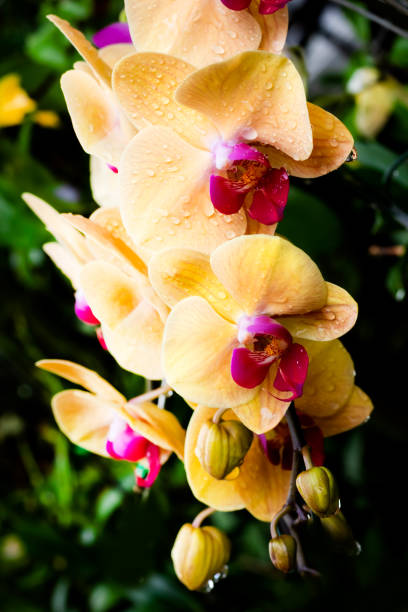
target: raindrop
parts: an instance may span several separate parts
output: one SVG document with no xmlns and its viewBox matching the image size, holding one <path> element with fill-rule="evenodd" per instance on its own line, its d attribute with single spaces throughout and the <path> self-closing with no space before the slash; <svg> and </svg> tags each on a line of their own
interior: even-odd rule
<svg viewBox="0 0 408 612">
<path fill-rule="evenodd" d="M 155 172 L 151 169 L 148 169 L 146 172 L 148 176 L 152 177 L 155 176 Z"/>
<path fill-rule="evenodd" d="M 265 89 L 267 90 L 271 90 L 273 87 L 273 83 L 271 82 L 267 82 L 265 85 Z"/>
</svg>

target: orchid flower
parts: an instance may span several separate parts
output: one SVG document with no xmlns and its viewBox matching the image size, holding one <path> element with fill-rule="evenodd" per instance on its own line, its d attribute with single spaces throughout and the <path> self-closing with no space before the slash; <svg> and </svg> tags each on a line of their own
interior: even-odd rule
<svg viewBox="0 0 408 612">
<path fill-rule="evenodd" d="M 116 64 L 113 73 L 113 89 L 130 120 L 139 131 L 124 150 L 119 168 L 121 191 L 121 212 L 125 226 L 135 243 L 153 251 L 169 246 L 185 246 L 208 252 L 226 240 L 245 233 L 250 225 L 243 211 L 248 209 L 248 219 L 254 218 L 273 232 L 273 225 L 281 218 L 288 191 L 288 174 L 303 177 L 317 177 L 336 168 L 349 156 L 353 141 L 350 134 L 340 121 L 319 107 L 307 105 L 302 80 L 292 64 L 287 58 L 260 51 L 242 53 L 227 61 L 212 65 L 195 72 L 192 66 L 176 58 L 155 53 L 140 53 L 127 56 Z"/>
<path fill-rule="evenodd" d="M 288 27 L 288 9 L 283 8 L 272 15 L 260 14 L 257 9 L 255 0 L 248 10 L 237 13 L 232 12 L 219 0 L 178 0 L 170 2 L 166 0 L 159 0 L 153 3 L 148 0 L 125 0 L 126 13 L 134 45 L 138 51 L 152 51 L 169 54 L 180 58 L 199 68 L 231 57 L 243 51 L 260 49 L 276 53 L 280 53 L 284 45 Z"/>
<path fill-rule="evenodd" d="M 168 249 L 156 254 L 149 262 L 149 277 L 156 292 L 172 310 L 166 322 L 163 344 L 163 364 L 166 380 L 187 402 L 221 408 L 231 408 L 249 429 L 259 434 L 270 430 L 282 419 L 290 400 L 300 396 L 307 373 L 308 355 L 307 340 L 327 341 L 341 336 L 355 324 L 358 306 L 348 293 L 335 285 L 325 283 L 318 268 L 305 253 L 284 239 L 276 236 L 254 235 L 238 237 L 218 247 L 210 257 L 196 251 L 185 249 Z"/>
<path fill-rule="evenodd" d="M 216 409 L 201 406 L 195 409 L 187 429 L 185 452 L 185 467 L 189 484 L 196 498 L 217 510 L 228 511 L 245 508 L 259 520 L 270 522 L 285 503 L 289 487 L 292 451 L 285 419 L 273 429 L 255 437 L 235 479 L 217 480 L 204 470 L 195 454 L 199 433 L 204 423 L 213 418 Z M 351 358 L 338 340 L 326 342 L 306 341 L 310 364 L 303 396 L 294 401 L 305 437 L 311 449 L 312 458 L 317 466 L 322 463 L 322 437 L 332 436 L 354 428 L 367 420 L 373 408 L 370 398 L 358 387 L 354 385 L 354 368 Z M 226 419 L 237 418 L 231 410 L 224 414 Z"/>
<path fill-rule="evenodd" d="M 123 368 L 151 379 L 159 379 L 163 376 L 160 357 L 163 329 L 168 310 L 155 293 L 148 280 L 146 266 L 134 248 L 121 222 L 118 209 L 102 208 L 97 210 L 87 219 L 79 215 L 58 214 L 50 205 L 31 194 L 25 194 L 24 199 L 58 241 L 44 245 L 44 250 L 70 280 L 75 290 L 75 312 L 82 321 L 88 324 L 102 326 L 96 331 L 103 347 L 107 349 Z"/>
<path fill-rule="evenodd" d="M 173 452 L 183 461 L 184 441 L 185 433 L 174 415 L 168 411 L 160 409 L 153 403 L 142 400 L 130 403 L 126 401 L 125 397 L 95 372 L 75 363 L 63 360 L 50 359 L 37 362 L 37 366 L 84 387 L 87 391 L 73 389 L 60 392 L 52 398 L 52 409 L 58 425 L 64 434 L 74 443 L 89 451 L 105 457 L 136 463 L 136 480 L 138 487 L 151 487 L 159 473 L 161 466 Z"/>
<path fill-rule="evenodd" d="M 98 51 L 84 38 L 82 34 L 67 22 L 55 16 L 48 17 L 71 42 L 82 56 L 85 62 L 77 62 L 72 70 L 67 71 L 62 75 L 61 82 L 62 89 L 72 121 L 74 130 L 82 147 L 86 152 L 103 160 L 112 173 L 116 173 L 120 156 L 125 146 L 136 133 L 134 128 L 124 115 L 111 90 L 110 83 L 111 71 L 117 61 L 133 50 L 132 45 L 123 42 L 104 46 Z"/>
<path fill-rule="evenodd" d="M 258 4 L 258 10 L 261 15 L 269 15 L 274 14 L 278 11 L 282 9 L 287 5 L 290 0 L 261 0 L 258 2 L 251 0 L 220 0 L 224 5 L 230 9 L 236 11 L 241 11 L 250 7 L 251 4 Z"/>
</svg>

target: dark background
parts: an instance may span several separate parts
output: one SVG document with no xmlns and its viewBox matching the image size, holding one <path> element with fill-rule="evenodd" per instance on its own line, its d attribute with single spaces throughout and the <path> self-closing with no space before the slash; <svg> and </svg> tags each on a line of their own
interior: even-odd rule
<svg viewBox="0 0 408 612">
<path fill-rule="evenodd" d="M 352 11 L 345 11 L 335 2 L 292 0 L 289 45 L 302 47 L 309 76 L 309 98 L 343 118 L 356 137 L 359 160 L 328 176 L 311 181 L 293 180 L 286 218 L 278 229 L 315 258 L 326 279 L 346 287 L 360 303 L 360 314 L 356 327 L 343 339 L 355 362 L 358 383 L 372 398 L 376 408 L 368 425 L 326 441 L 327 465 L 335 472 L 340 486 L 343 509 L 363 550 L 358 558 L 338 556 L 317 527 L 306 534 L 309 563 L 323 572 L 321 581 L 306 581 L 294 575 L 283 576 L 274 571 L 267 557 L 268 526 L 257 522 L 246 512 L 215 514 L 212 523 L 226 530 L 233 544 L 229 576 L 210 594 L 190 593 L 175 579 L 169 555 L 177 530 L 203 507 L 190 494 L 181 464 L 172 458 L 148 496 L 132 493 L 133 477 L 128 465 L 95 457 L 70 444 L 56 428 L 49 406 L 51 396 L 64 386 L 60 380 L 34 368 L 33 361 L 45 357 L 69 358 L 96 370 L 130 398 L 143 388 L 143 381 L 120 370 L 111 357 L 102 351 L 92 333 L 74 317 L 71 287 L 42 252 L 40 245 L 51 237 L 20 199 L 20 192 L 31 191 L 55 205 L 58 210 L 89 213 L 94 209 L 88 183 L 88 160 L 75 138 L 59 87 L 59 77 L 78 56 L 44 17 L 50 11 L 69 19 L 88 35 L 117 18 L 122 3 L 115 1 L 25 1 L 19 3 L 1 0 L 0 74 L 19 73 L 24 87 L 40 108 L 58 111 L 61 123 L 57 129 L 42 128 L 27 117 L 21 125 L 0 130 L 0 232 L 2 299 L 0 313 L 0 346 L 2 403 L 0 421 L 0 607 L 3 612 L 70 612 L 88 610 L 95 612 L 238 610 L 249 611 L 381 610 L 407 612 L 406 490 L 406 398 L 408 322 L 405 296 L 408 266 L 406 255 L 370 255 L 370 246 L 408 245 L 408 162 L 408 107 L 397 101 L 385 126 L 373 141 L 358 133 L 355 125 L 356 99 L 344 88 L 353 71 L 360 66 L 378 66 L 382 79 L 390 75 L 404 85 L 408 82 L 408 40 Z M 408 30 L 406 3 L 373 1 L 357 4 Z M 168 404 L 186 425 L 189 410 L 174 398 Z M 292 54 L 302 62 L 298 47 Z"/>
</svg>

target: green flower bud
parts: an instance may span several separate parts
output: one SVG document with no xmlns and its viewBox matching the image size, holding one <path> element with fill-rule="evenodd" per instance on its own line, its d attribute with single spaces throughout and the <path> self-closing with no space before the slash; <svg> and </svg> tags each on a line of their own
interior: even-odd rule
<svg viewBox="0 0 408 612">
<path fill-rule="evenodd" d="M 184 524 L 177 535 L 171 554 L 175 571 L 179 579 L 188 589 L 193 590 L 203 589 L 210 580 L 216 581 L 216 576 L 224 573 L 230 554 L 230 542 L 226 535 L 218 529 L 211 526 L 195 527 L 191 524 Z"/>
<path fill-rule="evenodd" d="M 196 454 L 203 468 L 212 476 L 217 479 L 223 479 L 227 476 L 237 467 L 241 464 L 251 444 L 253 437 L 253 433 L 246 428 L 240 421 L 228 420 L 215 423 L 209 419 L 201 428 L 197 442 Z"/>
<path fill-rule="evenodd" d="M 351 529 L 344 516 L 341 512 L 339 512 L 329 517 L 321 518 L 321 523 L 324 529 L 331 538 L 337 547 L 347 554 L 352 555 L 358 555 L 361 550 L 360 544 L 355 540 Z"/>
<path fill-rule="evenodd" d="M 325 517 L 330 516 L 337 512 L 339 508 L 339 497 L 337 485 L 331 472 L 326 467 L 314 467 L 302 472 L 297 476 L 296 483 L 298 491 L 312 511 L 320 517 Z"/>
<path fill-rule="evenodd" d="M 288 573 L 296 568 L 296 551 L 297 545 L 295 540 L 292 536 L 284 534 L 270 540 L 269 545 L 269 553 L 272 563 L 275 567 L 277 569 L 285 573 Z"/>
</svg>

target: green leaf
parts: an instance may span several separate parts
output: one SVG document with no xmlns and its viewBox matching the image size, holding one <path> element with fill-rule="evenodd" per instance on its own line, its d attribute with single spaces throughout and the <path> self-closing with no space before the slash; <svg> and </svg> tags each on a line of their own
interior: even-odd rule
<svg viewBox="0 0 408 612">
<path fill-rule="evenodd" d="M 341 242 L 342 236 L 341 225 L 335 213 L 318 198 L 292 186 L 290 192 L 284 218 L 278 226 L 278 233 L 286 237 L 299 247 L 303 249 L 312 257 L 335 252 Z"/>
<path fill-rule="evenodd" d="M 96 515 L 96 520 L 99 522 L 105 522 L 115 511 L 120 505 L 123 499 L 123 492 L 118 489 L 110 488 L 103 491 L 97 498 L 95 511 Z"/>
<path fill-rule="evenodd" d="M 26 50 L 31 59 L 38 63 L 49 67 L 60 72 L 69 69 L 71 63 L 69 55 L 67 51 L 67 44 L 63 36 L 57 30 L 51 23 L 46 23 L 29 36 L 26 40 Z"/>
<path fill-rule="evenodd" d="M 389 61 L 393 64 L 399 67 L 404 68 L 408 68 L 408 39 L 400 37 L 395 40 L 389 56 Z"/>
</svg>

